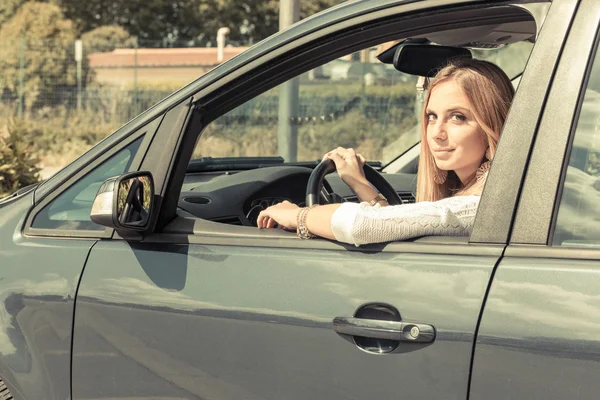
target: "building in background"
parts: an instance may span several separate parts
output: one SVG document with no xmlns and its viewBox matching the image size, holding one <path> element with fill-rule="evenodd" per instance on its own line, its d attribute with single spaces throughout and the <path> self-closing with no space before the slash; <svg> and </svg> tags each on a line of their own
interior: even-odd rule
<svg viewBox="0 0 600 400">
<path fill-rule="evenodd" d="M 93 53 L 88 56 L 89 66 L 95 73 L 95 81 L 102 84 L 108 84 L 118 86 L 130 86 L 135 79 L 140 84 L 151 84 L 168 83 L 183 85 L 192 81 L 219 64 L 217 60 L 217 47 L 211 48 L 163 48 L 117 49 L 111 52 L 101 53 Z M 224 52 L 224 61 L 234 57 L 247 49 L 247 47 L 225 47 Z"/>
</svg>

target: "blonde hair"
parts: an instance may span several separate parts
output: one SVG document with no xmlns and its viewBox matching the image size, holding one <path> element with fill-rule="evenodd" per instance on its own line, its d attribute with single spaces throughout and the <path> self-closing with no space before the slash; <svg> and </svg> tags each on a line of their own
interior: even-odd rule
<svg viewBox="0 0 600 400">
<path fill-rule="evenodd" d="M 475 176 L 464 186 L 453 171 L 448 171 L 447 179 L 443 184 L 439 184 L 434 181 L 435 175 L 440 173 L 434 159 L 427 140 L 427 107 L 433 89 L 441 83 L 452 79 L 461 87 L 471 104 L 474 117 L 481 129 L 484 142 L 489 149 L 487 153 L 491 160 L 495 154 L 500 135 L 505 121 L 515 92 L 511 82 L 507 75 L 496 65 L 487 61 L 472 59 L 457 59 L 452 61 L 438 72 L 431 83 L 423 106 L 421 148 L 418 171 L 416 201 L 435 201 L 455 195 L 480 195 L 486 179 L 477 180 Z M 487 161 L 485 155 L 481 164 Z"/>
</svg>

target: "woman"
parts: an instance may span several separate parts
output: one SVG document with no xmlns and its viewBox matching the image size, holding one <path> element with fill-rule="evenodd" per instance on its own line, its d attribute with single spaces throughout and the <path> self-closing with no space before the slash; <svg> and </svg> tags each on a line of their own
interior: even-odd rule
<svg viewBox="0 0 600 400">
<path fill-rule="evenodd" d="M 461 59 L 453 61 L 437 73 L 430 86 L 423 109 L 421 150 L 417 183 L 417 203 L 389 207 L 386 200 L 371 187 L 363 173 L 364 158 L 350 149 L 337 148 L 324 156 L 334 161 L 339 175 L 357 195 L 362 203 L 343 203 L 304 208 L 285 202 L 270 207 L 260 213 L 258 220 L 258 228 L 272 228 L 277 224 L 286 229 L 296 229 L 300 238 L 311 238 L 317 236 L 357 245 L 406 239 L 426 235 L 447 235 L 462 236 L 470 234 L 481 194 L 514 93 L 511 82 L 504 72 L 494 64 L 480 60 Z"/>
</svg>

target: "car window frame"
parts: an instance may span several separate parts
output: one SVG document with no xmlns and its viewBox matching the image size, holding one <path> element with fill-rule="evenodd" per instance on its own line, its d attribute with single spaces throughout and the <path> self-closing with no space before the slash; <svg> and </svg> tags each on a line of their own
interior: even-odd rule
<svg viewBox="0 0 600 400">
<path fill-rule="evenodd" d="M 92 239 L 109 238 L 113 236 L 114 229 L 109 227 L 99 230 L 71 229 L 61 229 L 63 228 L 51 229 L 33 227 L 33 222 L 37 216 L 42 210 L 75 184 L 111 158 L 139 139 L 142 140 L 139 147 L 130 164 L 128 171 L 124 171 L 124 173 L 130 172 L 138 170 L 150 146 L 162 119 L 160 117 L 155 119 L 143 127 L 120 139 L 120 141 L 110 147 L 105 151 L 98 154 L 96 158 L 78 170 L 69 178 L 63 182 L 39 201 L 35 205 L 29 212 L 25 220 L 23 227 L 23 236 L 35 237 L 72 238 L 83 238 Z"/>
<path fill-rule="evenodd" d="M 585 250 L 593 259 L 600 255 L 600 251 L 593 249 L 551 247 L 552 243 L 573 141 L 575 136 L 587 85 L 594 61 L 600 45 L 600 11 L 594 1 L 582 0 L 565 45 L 540 122 L 538 134 L 531 153 L 528 171 L 524 179 L 523 188 L 515 220 L 510 242 L 516 248 L 533 250 L 534 245 L 542 255 L 551 250 L 552 254 L 574 256 Z M 531 254 L 539 254 L 537 249 Z"/>
<path fill-rule="evenodd" d="M 239 70 L 224 78 L 223 82 L 218 81 L 193 95 L 196 100 L 194 114 L 201 114 L 202 124 L 189 124 L 203 126 L 251 98 L 299 74 L 338 57 L 384 41 L 429 30 L 421 25 L 415 27 L 415 13 L 430 13 L 431 9 L 422 5 L 417 9 L 413 3 L 396 7 L 399 15 L 390 15 L 390 9 L 385 14 L 375 11 L 371 14 L 358 17 L 360 22 L 354 21 L 355 26 L 348 21 L 335 25 L 323 27 L 324 32 L 312 32 L 318 40 L 310 46 L 299 44 L 298 48 L 283 46 L 275 50 L 275 54 L 265 54 L 266 61 L 259 58 L 248 64 L 244 64 Z M 542 46 L 537 52 L 557 57 L 561 50 L 555 50 L 557 34 L 562 44 L 573 15 L 575 0 L 556 0 L 560 4 L 566 4 L 567 17 L 565 17 L 565 7 L 550 7 L 546 20 L 549 21 L 553 18 L 566 18 L 564 31 L 548 28 L 545 34 L 542 26 L 540 38 L 533 51 Z M 458 6 L 454 4 L 448 5 L 442 9 L 436 8 L 436 15 L 445 15 L 458 9 L 463 10 L 481 7 L 481 3 L 466 5 L 461 1 Z M 487 237 L 494 237 L 494 226 L 488 226 L 481 230 L 477 243 L 506 244 L 501 241 L 487 240 Z M 512 122 L 515 126 L 527 120 L 527 126 L 537 126 L 538 116 L 520 112 Z M 524 106 L 532 98 L 541 103 L 545 97 L 545 89 L 526 96 L 521 96 L 520 105 Z M 160 235 L 160 238 L 148 238 L 143 240 L 175 241 L 179 240 L 189 244 L 190 237 L 183 239 L 180 233 L 168 240 L 168 234 Z M 249 81 L 256 80 L 256 76 L 265 76 L 269 73 L 273 76 L 262 86 L 248 86 Z M 173 217 L 164 220 L 165 211 L 161 209 L 157 231 L 173 222 Z M 545 70 L 553 71 L 554 65 L 551 57 L 545 58 L 541 67 Z M 353 26 L 353 32 L 360 32 L 363 36 L 363 41 L 358 44 L 349 32 L 348 26 Z M 192 132 L 188 129 L 185 134 L 188 143 L 195 143 L 199 133 Z M 224 227 L 213 235 L 225 238 L 228 228 Z M 239 243 L 240 235 L 234 234 L 230 236 L 232 243 Z M 511 165 L 509 152 L 505 151 L 505 165 Z M 534 78 L 524 76 L 521 86 Z M 513 214 L 504 217 L 510 226 Z M 341 30 L 345 30 L 345 36 L 341 38 L 336 36 Z M 298 65 L 297 58 L 304 56 L 302 65 Z M 453 22 L 445 21 L 444 26 L 455 26 Z M 489 207 L 496 209 L 498 204 L 494 203 Z M 187 164 L 190 158 L 181 160 Z M 511 206 L 516 208 L 516 197 L 514 202 Z M 502 157 L 500 151 L 495 157 Z M 329 46 L 330 52 L 323 51 Z M 495 7 L 494 3 L 485 7 Z M 269 245 L 269 239 L 263 245 Z M 318 51 L 320 56 L 313 55 Z M 371 35 L 364 40 L 366 34 Z M 258 68 L 252 70 L 252 65 Z M 424 16 L 431 18 L 430 14 Z M 307 37 L 306 42 L 311 43 Z"/>
</svg>

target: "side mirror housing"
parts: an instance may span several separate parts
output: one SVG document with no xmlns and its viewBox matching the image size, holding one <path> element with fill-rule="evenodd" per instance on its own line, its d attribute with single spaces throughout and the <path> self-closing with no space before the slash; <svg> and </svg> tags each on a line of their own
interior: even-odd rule
<svg viewBox="0 0 600 400">
<path fill-rule="evenodd" d="M 154 186 L 151 172 L 142 171 L 130 173 L 107 179 L 101 186 L 94 200 L 90 216 L 91 220 L 97 224 L 125 231 L 146 231 L 149 227 L 154 205 Z"/>
</svg>

